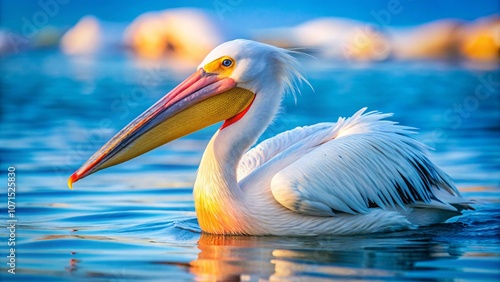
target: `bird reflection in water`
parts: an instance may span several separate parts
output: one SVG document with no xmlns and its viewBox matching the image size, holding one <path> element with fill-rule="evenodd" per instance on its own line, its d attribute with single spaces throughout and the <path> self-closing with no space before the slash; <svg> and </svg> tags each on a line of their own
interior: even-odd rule
<svg viewBox="0 0 500 282">
<path fill-rule="evenodd" d="M 202 234 L 198 242 L 199 253 L 198 258 L 189 264 L 189 272 L 195 275 L 199 281 L 225 281 L 280 281 L 293 277 L 294 281 L 304 279 L 319 281 L 325 281 L 333 278 L 342 279 L 357 277 L 370 277 L 374 279 L 388 279 L 392 277 L 405 276 L 406 271 L 425 270 L 418 267 L 417 262 L 441 259 L 455 259 L 463 256 L 462 247 L 455 244 L 438 243 L 432 239 L 432 235 L 416 234 L 411 231 L 399 232 L 397 236 L 390 236 L 386 234 L 371 236 L 359 236 L 351 237 L 333 236 L 313 238 L 287 237 L 224 236 L 218 235 Z"/>
</svg>

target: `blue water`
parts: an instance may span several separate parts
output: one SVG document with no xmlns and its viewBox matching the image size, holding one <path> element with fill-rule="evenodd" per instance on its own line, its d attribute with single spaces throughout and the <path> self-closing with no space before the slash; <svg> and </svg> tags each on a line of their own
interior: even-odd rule
<svg viewBox="0 0 500 282">
<path fill-rule="evenodd" d="M 98 281 L 189 281 L 193 280 L 248 281 L 326 281 L 330 279 L 351 280 L 435 281 L 500 280 L 500 113 L 500 72 L 477 66 L 454 65 L 432 62 L 329 65 L 312 60 L 304 62 L 313 91 L 305 86 L 296 104 L 291 96 L 285 99 L 283 112 L 262 138 L 294 127 L 324 121 L 335 121 L 337 117 L 351 115 L 361 107 L 395 113 L 393 119 L 421 130 L 416 138 L 432 146 L 431 159 L 451 175 L 466 198 L 476 199 L 476 211 L 469 211 L 448 223 L 403 232 L 343 237 L 229 237 L 201 234 L 196 218 L 191 193 L 196 171 L 204 148 L 217 126 L 211 127 L 171 143 L 127 163 L 98 173 L 75 184 L 75 191 L 66 187 L 66 178 L 116 132 L 158 99 L 185 76 L 156 64 L 140 64 L 126 57 L 68 58 L 54 52 L 40 51 L 1 58 L 1 111 L 0 142 L 2 187 L 7 183 L 7 167 L 16 167 L 16 275 L 9 274 L 6 262 L 8 229 L 2 228 L 1 281 L 87 281 L 91 279 Z M 2 188 L 0 218 L 4 224 L 7 220 L 7 188 Z"/>
</svg>

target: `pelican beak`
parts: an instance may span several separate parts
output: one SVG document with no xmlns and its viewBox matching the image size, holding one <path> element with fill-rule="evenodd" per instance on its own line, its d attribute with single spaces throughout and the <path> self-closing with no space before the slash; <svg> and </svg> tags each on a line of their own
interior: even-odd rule
<svg viewBox="0 0 500 282">
<path fill-rule="evenodd" d="M 255 96 L 252 92 L 236 86 L 236 82 L 230 78 L 206 72 L 201 68 L 176 87 L 119 132 L 101 148 L 68 179 L 68 185 L 72 190 L 72 183 L 81 179 L 102 169 L 116 165 L 141 155 L 164 144 L 215 123 L 236 117 L 247 111 Z"/>
</svg>

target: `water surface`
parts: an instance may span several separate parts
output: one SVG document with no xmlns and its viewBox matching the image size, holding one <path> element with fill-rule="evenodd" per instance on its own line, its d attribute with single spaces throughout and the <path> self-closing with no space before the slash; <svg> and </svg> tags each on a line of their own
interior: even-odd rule
<svg viewBox="0 0 500 282">
<path fill-rule="evenodd" d="M 205 146 L 218 126 L 211 127 L 169 144 L 127 163 L 98 173 L 75 184 L 75 190 L 66 189 L 66 180 L 88 157 L 122 127 L 161 97 L 185 76 L 154 64 L 144 65 L 124 57 L 68 58 L 49 51 L 23 54 L 2 58 L 1 67 L 2 118 L 0 143 L 2 180 L 6 184 L 7 166 L 16 167 L 16 205 L 17 232 L 16 243 L 16 275 L 8 274 L 5 255 L 0 269 L 2 279 L 25 281 L 87 281 L 92 278 L 98 281 L 182 281 L 218 279 L 224 281 L 326 281 L 332 279 L 350 280 L 439 281 L 500 280 L 500 183 L 500 126 L 499 71 L 442 63 L 386 63 L 371 65 L 333 65 L 304 62 L 314 91 L 305 86 L 295 105 L 293 97 L 286 97 L 282 113 L 261 139 L 295 127 L 325 121 L 335 121 L 338 116 L 349 116 L 365 105 L 371 110 L 396 113 L 392 119 L 420 129 L 416 138 L 434 148 L 430 158 L 452 176 L 464 196 L 477 200 L 476 211 L 469 211 L 449 223 L 400 232 L 344 237 L 273 237 L 215 236 L 201 233 L 196 219 L 191 192 L 198 165 Z M 7 221 L 7 206 L 2 205 L 1 219 Z M 3 203 L 7 200 L 6 190 L 1 194 Z"/>
</svg>

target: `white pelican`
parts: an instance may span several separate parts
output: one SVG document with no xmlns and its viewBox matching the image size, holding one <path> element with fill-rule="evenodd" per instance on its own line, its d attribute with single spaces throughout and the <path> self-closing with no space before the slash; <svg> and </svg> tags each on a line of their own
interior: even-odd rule
<svg viewBox="0 0 500 282">
<path fill-rule="evenodd" d="M 386 120 L 391 115 L 374 112 L 365 113 L 363 108 L 348 119 L 341 118 L 335 123 L 323 123 L 291 130 L 265 141 L 249 150 L 276 114 L 285 91 L 296 91 L 297 87 L 304 79 L 298 62 L 286 49 L 242 39 L 224 43 L 217 47 L 202 61 L 197 71 L 119 132 L 68 179 L 70 188 L 72 183 L 97 171 L 129 160 L 168 142 L 220 121 L 225 121 L 210 141 L 203 155 L 194 187 L 195 207 L 200 227 L 204 232 L 218 234 L 289 235 L 353 234 L 388 231 L 441 222 L 471 208 L 453 184 L 449 176 L 432 164 L 425 153 L 425 146 L 409 137 L 411 129 Z"/>
</svg>

